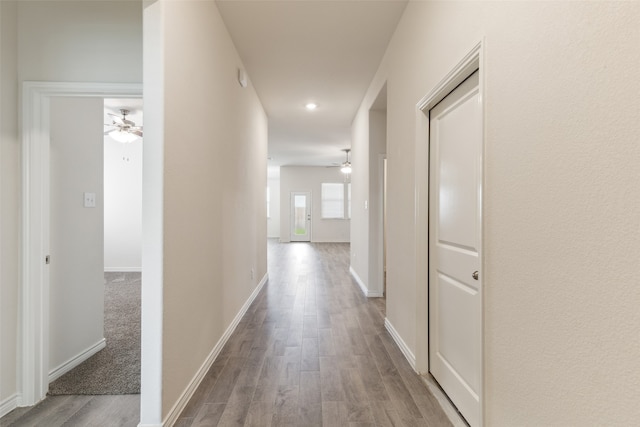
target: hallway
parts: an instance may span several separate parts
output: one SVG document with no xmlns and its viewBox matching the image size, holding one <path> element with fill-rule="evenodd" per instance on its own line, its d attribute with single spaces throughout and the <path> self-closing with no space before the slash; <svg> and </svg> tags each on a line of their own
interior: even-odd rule
<svg viewBox="0 0 640 427">
<path fill-rule="evenodd" d="M 349 243 L 297 243 L 281 244 L 269 239 L 269 280 L 241 321 L 175 425 L 179 427 L 228 426 L 427 426 L 438 427 L 451 425 L 434 397 L 411 368 L 384 327 L 384 299 L 366 299 L 349 274 Z M 1 420 L 1 426 L 90 426 L 113 427 L 136 426 L 138 417 L 139 395 L 120 396 L 50 396 L 34 408 L 19 408 Z"/>
<path fill-rule="evenodd" d="M 335 243 L 305 243 L 281 244 L 269 240 L 269 281 L 242 320 L 177 422 L 176 426 L 345 426 L 365 425 L 396 426 L 446 426 L 450 424 L 437 402 L 411 368 L 384 328 L 384 306 L 381 300 L 365 298 L 349 275 L 349 244 Z"/>
</svg>

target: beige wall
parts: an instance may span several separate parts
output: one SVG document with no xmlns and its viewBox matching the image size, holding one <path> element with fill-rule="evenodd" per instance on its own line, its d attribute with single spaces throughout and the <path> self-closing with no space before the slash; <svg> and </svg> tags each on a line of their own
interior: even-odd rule
<svg viewBox="0 0 640 427">
<path fill-rule="evenodd" d="M 333 168 L 310 166 L 282 166 L 280 170 L 280 242 L 289 242 L 291 235 L 291 192 L 311 192 L 311 233 L 310 237 L 312 242 L 349 242 L 349 219 L 323 219 L 321 213 L 321 183 L 344 183 L 344 176 L 338 167 Z"/>
<path fill-rule="evenodd" d="M 140 82 L 142 77 L 142 6 L 140 1 L 113 2 L 109 0 L 101 1 L 46 1 L 19 1 L 19 68 L 21 80 L 113 82 Z"/>
<path fill-rule="evenodd" d="M 18 241 L 19 236 L 20 170 L 20 144 L 18 140 L 17 123 L 18 112 L 17 61 L 17 3 L 4 1 L 0 5 L 0 404 L 14 396 L 17 390 L 17 347 L 18 292 L 20 249 Z"/>
<path fill-rule="evenodd" d="M 100 1 L 90 2 L 31 1 L 23 2 L 1 1 L 0 6 L 0 40 L 2 44 L 0 54 L 1 103 L 0 190 L 1 227 L 0 278 L 0 312 L 2 317 L 0 357 L 0 403 L 17 392 L 16 374 L 19 368 L 17 356 L 17 324 L 20 277 L 21 225 L 21 144 L 18 138 L 18 100 L 23 80 L 95 82 L 140 82 L 142 78 L 142 3 L 133 1 L 123 2 Z"/>
<path fill-rule="evenodd" d="M 484 43 L 485 125 L 484 248 L 484 312 L 485 426 L 587 425 L 632 425 L 640 415 L 635 399 L 640 393 L 640 337 L 638 333 L 640 294 L 636 272 L 640 250 L 640 189 L 638 184 L 640 84 L 635 76 L 640 59 L 640 4 L 632 2 L 410 2 L 353 126 L 357 139 L 366 134 L 368 110 L 384 81 L 388 79 L 388 229 L 389 235 L 387 316 L 408 346 L 415 352 L 419 334 L 426 334 L 426 325 L 417 325 L 415 309 L 417 286 L 414 242 L 416 105 L 478 41 Z"/>
<path fill-rule="evenodd" d="M 151 85 L 145 79 L 145 96 L 151 91 L 163 92 L 164 183 L 163 200 L 164 297 L 162 359 L 162 417 L 167 416 L 266 272 L 266 198 L 267 118 L 252 85 L 242 89 L 237 80 L 237 70 L 242 64 L 214 2 L 167 2 L 163 3 L 156 18 L 161 18 L 164 30 L 162 42 L 164 80 Z M 154 125 L 147 114 L 147 125 Z M 147 138 L 145 143 L 154 143 Z"/>
</svg>

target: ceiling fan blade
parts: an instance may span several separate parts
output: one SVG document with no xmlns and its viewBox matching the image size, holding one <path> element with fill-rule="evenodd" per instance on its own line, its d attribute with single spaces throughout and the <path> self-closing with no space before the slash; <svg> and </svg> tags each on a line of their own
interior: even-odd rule
<svg viewBox="0 0 640 427">
<path fill-rule="evenodd" d="M 132 126 L 132 127 L 135 126 L 135 122 L 132 121 L 127 119 L 123 119 L 123 123 L 127 125 Z"/>
<path fill-rule="evenodd" d="M 112 113 L 106 113 L 111 116 L 112 116 L 112 121 L 113 119 L 114 124 L 118 124 L 122 125 L 125 124 L 122 118 Z"/>
<path fill-rule="evenodd" d="M 137 130 L 133 130 L 131 131 L 130 132 L 130 133 L 136 135 L 140 137 L 143 137 L 143 135 L 142 131 Z"/>
</svg>

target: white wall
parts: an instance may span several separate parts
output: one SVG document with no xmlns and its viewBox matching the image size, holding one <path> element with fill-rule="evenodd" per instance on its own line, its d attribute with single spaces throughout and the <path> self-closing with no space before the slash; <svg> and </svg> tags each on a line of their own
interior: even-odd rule
<svg viewBox="0 0 640 427">
<path fill-rule="evenodd" d="M 146 6 L 145 13 L 145 30 L 154 29 L 155 37 L 145 38 L 145 68 L 157 77 L 144 81 L 145 102 L 154 101 L 152 106 L 146 106 L 145 147 L 151 146 L 165 177 L 159 191 L 153 188 L 153 204 L 158 203 L 163 219 L 159 253 L 154 253 L 163 264 L 157 271 L 162 289 L 162 354 L 149 355 L 162 362 L 161 407 L 162 418 L 166 419 L 214 348 L 267 271 L 266 257 L 267 229 L 266 210 L 267 162 L 267 118 L 252 85 L 242 89 L 237 80 L 237 71 L 242 64 L 214 2 L 184 2 L 160 1 Z M 157 422 L 154 414 L 146 414 L 143 409 L 141 423 Z M 143 340 L 143 362 L 153 345 Z M 143 258 L 144 277 L 148 271 Z M 144 164 L 145 180 L 149 168 Z M 145 201 L 149 192 L 145 186 Z"/>
<path fill-rule="evenodd" d="M 277 174 L 269 173 L 267 183 L 270 193 L 270 215 L 267 221 L 267 236 L 270 238 L 280 238 L 280 183 L 279 168 L 277 168 Z"/>
<path fill-rule="evenodd" d="M 0 262 L 0 312 L 2 317 L 0 357 L 0 404 L 18 392 L 16 374 L 19 370 L 17 339 L 17 312 L 20 283 L 21 219 L 21 144 L 17 137 L 19 104 L 18 96 L 23 80 L 55 81 L 124 82 L 140 82 L 142 78 L 142 3 L 133 1 L 123 2 L 100 1 L 90 2 L 67 2 L 33 1 L 25 2 L 1 1 L 0 6 L 0 44 L 0 83 L 2 112 L 0 122 L 2 134 L 0 150 L 0 207 L 1 211 L 0 230 L 1 237 Z"/>
<path fill-rule="evenodd" d="M 483 68 L 485 113 L 485 174 L 483 200 L 484 250 L 484 421 L 488 426 L 591 425 L 633 425 L 640 415 L 636 401 L 640 391 L 640 336 L 636 331 L 640 320 L 640 289 L 637 285 L 637 261 L 640 250 L 640 196 L 638 183 L 640 82 L 635 76 L 640 59 L 639 2 L 410 2 L 353 125 L 354 151 L 366 142 L 369 109 L 381 86 L 388 80 L 388 203 L 387 316 L 412 352 L 426 333 L 426 324 L 417 324 L 416 302 L 421 284 L 416 282 L 415 227 L 415 151 L 417 126 L 416 103 L 432 89 L 477 42 L 484 40 Z"/>
<path fill-rule="evenodd" d="M 49 352 L 49 371 L 55 370 L 97 344 L 104 338 L 103 324 L 104 314 L 103 235 L 103 100 L 99 98 L 58 98 L 51 99 L 50 160 L 50 270 Z M 96 193 L 96 208 L 88 208 L 83 206 L 85 192 Z"/>
<path fill-rule="evenodd" d="M 280 242 L 290 242 L 290 193 L 296 191 L 311 193 L 312 222 L 311 227 L 311 242 L 349 242 L 349 219 L 322 219 L 321 214 L 321 183 L 344 183 L 344 176 L 337 167 L 333 168 L 302 166 L 282 166 L 280 170 Z"/>
<path fill-rule="evenodd" d="M 142 233 L 142 162 L 143 144 L 142 139 L 126 144 L 118 142 L 105 135 L 104 141 L 104 271 L 141 271 Z"/>
</svg>

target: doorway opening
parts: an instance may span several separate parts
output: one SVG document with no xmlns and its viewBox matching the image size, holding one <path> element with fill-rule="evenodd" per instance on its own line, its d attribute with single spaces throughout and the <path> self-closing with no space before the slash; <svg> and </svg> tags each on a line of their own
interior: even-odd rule
<svg viewBox="0 0 640 427">
<path fill-rule="evenodd" d="M 481 426 L 483 418 L 483 338 L 484 334 L 482 297 L 483 293 L 483 230 L 482 226 L 483 158 L 484 148 L 483 123 L 482 44 L 478 43 L 429 94 L 418 103 L 416 150 L 416 244 L 417 312 L 418 330 L 416 346 L 416 370 L 425 376 L 430 389 L 434 379 L 446 395 L 441 398 L 434 393 L 449 416 L 454 420 L 460 413 L 471 426 Z"/>
<path fill-rule="evenodd" d="M 50 268 L 50 373 L 48 395 L 111 395 L 140 393 L 141 233 L 142 197 L 142 98 L 115 99 L 55 97 L 51 99 L 50 189 L 51 193 L 50 246 L 53 259 Z M 126 126 L 134 126 L 138 135 L 118 131 L 118 142 L 109 133 L 119 128 L 113 123 L 122 123 L 121 110 L 127 111 Z M 73 203 L 82 189 L 84 198 L 84 206 Z M 77 353 L 89 343 L 90 350 Z M 66 132 L 75 124 L 73 135 Z"/>
<path fill-rule="evenodd" d="M 369 296 L 386 297 L 386 205 L 387 197 L 386 192 L 387 168 L 387 87 L 385 83 L 369 111 L 369 241 Z M 381 304 L 386 303 L 382 300 Z"/>
<path fill-rule="evenodd" d="M 55 153 L 59 146 L 52 146 L 56 125 L 62 128 L 57 142 L 65 143 L 67 138 L 76 138 L 79 134 L 77 127 L 84 125 L 84 120 L 65 126 L 64 118 L 72 119 L 84 113 L 82 107 L 74 106 L 63 110 L 62 119 L 55 121 L 51 120 L 52 106 L 60 100 L 64 102 L 87 101 L 96 112 L 91 139 L 99 151 L 98 157 L 102 159 L 103 141 L 103 104 L 105 96 L 128 98 L 142 96 L 142 86 L 137 84 L 24 82 L 23 132 L 25 183 L 23 190 L 23 210 L 24 240 L 21 329 L 22 333 L 20 354 L 23 361 L 20 374 L 22 389 L 20 406 L 31 406 L 45 397 L 52 379 L 50 342 L 55 339 L 50 329 L 51 293 L 51 265 L 60 260 L 51 253 L 51 231 L 52 201 L 50 169 L 51 161 L 67 160 L 66 157 L 84 157 L 73 149 Z M 62 208 L 73 205 L 80 209 L 80 218 L 92 216 L 102 221 L 102 214 L 96 209 L 102 192 L 102 185 L 95 182 L 74 191 L 68 202 L 56 198 L 55 204 L 60 202 Z M 57 356 L 62 363 L 52 365 L 63 367 L 55 372 L 59 377 L 100 350 L 101 344 L 98 338 L 98 344 L 78 349 L 73 353 L 81 357 Z M 103 228 L 101 222 L 99 227 L 89 227 L 95 235 L 92 241 L 100 243 L 98 251 L 92 255 L 92 265 L 96 264 L 98 290 L 103 284 Z M 84 323 L 79 324 L 93 334 L 101 333 L 102 323 L 102 308 L 98 311 L 100 320 L 90 327 Z M 92 169 L 102 179 L 103 163 L 90 166 L 85 162 L 75 162 L 78 168 Z M 73 171 L 58 164 L 57 169 L 62 177 Z M 62 228 L 62 236 L 67 237 L 66 231 Z M 83 180 L 69 180 L 77 183 Z"/>
</svg>

